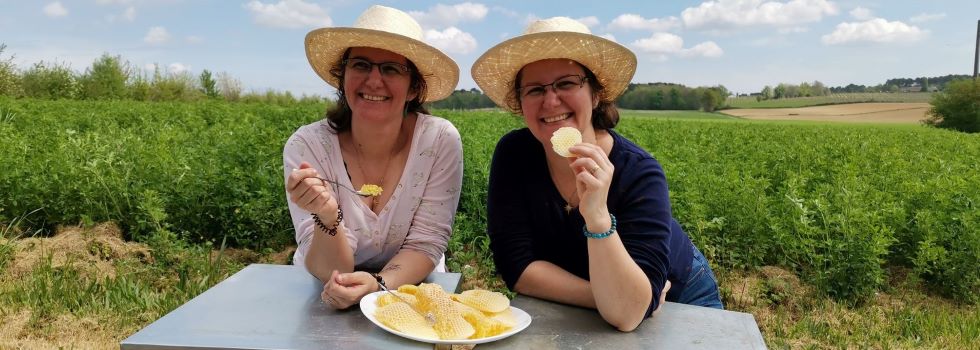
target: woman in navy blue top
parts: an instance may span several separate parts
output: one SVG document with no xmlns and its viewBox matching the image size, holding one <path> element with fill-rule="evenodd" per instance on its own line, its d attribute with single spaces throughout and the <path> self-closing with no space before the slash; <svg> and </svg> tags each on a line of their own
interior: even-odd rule
<svg viewBox="0 0 980 350">
<path fill-rule="evenodd" d="M 633 330 L 665 300 L 722 309 L 715 278 L 704 258 L 672 216 L 665 175 L 659 163 L 644 150 L 612 130 L 620 118 L 612 101 L 625 90 L 636 68 L 635 54 L 618 44 L 590 34 L 587 27 L 570 18 L 558 17 L 532 23 L 524 34 L 491 48 L 473 64 L 472 75 L 483 91 L 499 105 L 523 116 L 528 128 L 510 132 L 499 141 L 492 160 L 488 196 L 488 232 L 496 266 L 509 288 L 521 294 L 596 309 L 607 322 L 623 331 Z M 582 133 L 582 141 L 568 149 L 572 156 L 565 158 L 552 148 L 551 135 L 561 127 L 573 127 Z"/>
</svg>

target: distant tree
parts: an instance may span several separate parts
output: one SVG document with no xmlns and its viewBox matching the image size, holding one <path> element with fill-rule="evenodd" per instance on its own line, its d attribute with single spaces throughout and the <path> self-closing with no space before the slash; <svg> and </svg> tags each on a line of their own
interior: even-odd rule
<svg viewBox="0 0 980 350">
<path fill-rule="evenodd" d="M 204 69 L 199 77 L 199 82 L 201 86 L 201 91 L 206 97 L 214 99 L 220 97 L 220 94 L 216 86 L 216 82 L 212 76 L 212 74 L 208 69 Z"/>
<path fill-rule="evenodd" d="M 93 62 L 92 66 L 81 76 L 79 80 L 81 87 L 81 97 L 85 99 L 120 99 L 127 98 L 128 92 L 127 83 L 130 78 L 130 70 L 128 64 L 123 62 L 120 56 L 110 56 L 107 52 Z"/>
<path fill-rule="evenodd" d="M 80 92 L 80 87 L 74 72 L 68 66 L 60 64 L 47 64 L 42 61 L 35 64 L 21 75 L 20 81 L 24 96 L 42 99 L 74 99 L 78 97 Z"/>
<path fill-rule="evenodd" d="M 675 87 L 671 87 L 669 91 L 669 101 L 665 107 L 665 109 L 682 109 L 682 103 L 680 95 L 680 91 Z"/>
<path fill-rule="evenodd" d="M 946 85 L 946 90 L 932 95 L 931 107 L 928 113 L 929 116 L 925 123 L 936 127 L 956 130 L 969 133 L 975 133 L 980 132 L 980 99 L 980 80 L 970 78 L 952 82 Z"/>
<path fill-rule="evenodd" d="M 237 101 L 241 98 L 243 89 L 241 82 L 226 72 L 222 72 L 218 74 L 217 85 L 217 89 L 226 101 Z"/>
<path fill-rule="evenodd" d="M 13 62 L 14 56 L 12 55 L 6 59 L 0 59 L 0 95 L 13 96 L 17 96 L 21 94 L 19 79 L 18 75 L 16 71 L 16 67 Z M 2 57 L 3 52 L 6 48 L 6 44 L 0 44 L 0 57 Z"/>
<path fill-rule="evenodd" d="M 768 100 L 773 98 L 773 89 L 768 85 L 766 85 L 762 90 L 760 94 L 761 100 Z"/>
<path fill-rule="evenodd" d="M 924 92 L 929 92 L 930 90 L 929 79 L 927 78 L 923 78 L 921 91 Z"/>
<path fill-rule="evenodd" d="M 774 99 L 777 99 L 786 98 L 786 85 L 780 82 L 774 90 Z"/>
<path fill-rule="evenodd" d="M 900 91 L 900 87 L 896 84 L 889 84 L 883 88 L 882 91 L 886 91 L 892 93 L 898 92 Z"/>
<path fill-rule="evenodd" d="M 701 109 L 709 113 L 714 111 L 723 100 L 721 97 L 721 95 L 717 89 L 707 88 L 702 90 L 700 102 L 701 104 Z"/>
<path fill-rule="evenodd" d="M 811 87 L 810 83 L 804 82 L 799 86 L 799 97 L 808 97 L 812 96 Z"/>
<path fill-rule="evenodd" d="M 824 96 L 829 95 L 829 89 L 821 82 L 816 80 L 812 83 L 811 88 L 811 94 L 814 96 Z"/>
</svg>

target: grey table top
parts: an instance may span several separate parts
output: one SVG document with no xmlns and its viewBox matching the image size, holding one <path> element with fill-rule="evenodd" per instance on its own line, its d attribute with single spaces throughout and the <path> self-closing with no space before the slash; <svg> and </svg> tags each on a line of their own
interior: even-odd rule
<svg viewBox="0 0 980 350">
<path fill-rule="evenodd" d="M 302 268 L 289 265 L 273 265 L 253 264 L 214 286 L 121 342 L 121 350 L 154 349 L 433 349 L 432 345 L 414 341 L 391 334 L 376 326 L 362 314 L 357 307 L 341 311 L 334 310 L 321 302 L 322 284 Z M 457 273 L 434 273 L 425 280 L 430 283 L 439 283 L 444 289 L 454 291 L 458 289 L 461 275 Z"/>
<path fill-rule="evenodd" d="M 667 302 L 656 316 L 646 320 L 634 331 L 626 333 L 620 332 L 603 320 L 597 311 L 555 303 L 521 295 L 512 301 L 512 305 L 525 311 L 532 316 L 531 325 L 520 333 L 495 342 L 479 345 L 477 349 L 597 349 L 615 350 L 628 349 L 767 349 L 753 316 L 749 314 Z"/>
<path fill-rule="evenodd" d="M 363 316 L 358 308 L 342 311 L 333 310 L 320 302 L 321 284 L 303 269 L 294 266 L 253 264 L 247 267 L 121 342 L 121 350 L 155 349 L 433 349 L 433 345 L 410 340 L 388 333 Z M 475 349 L 563 349 L 570 348 L 639 349 L 643 348 L 766 349 L 765 344 L 754 318 L 750 314 L 671 303 L 667 303 L 660 314 L 645 321 L 634 332 L 622 333 L 605 323 L 596 311 L 568 306 L 519 295 L 511 304 L 529 313 L 533 320 L 529 327 L 516 335 L 494 342 L 478 345 Z M 460 273 L 434 274 L 427 281 L 441 284 L 445 290 L 457 291 L 460 281 Z"/>
</svg>

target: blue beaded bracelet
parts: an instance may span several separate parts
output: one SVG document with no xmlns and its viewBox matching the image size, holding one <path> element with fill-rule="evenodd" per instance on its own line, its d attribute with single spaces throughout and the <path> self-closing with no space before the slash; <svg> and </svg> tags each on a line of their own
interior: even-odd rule
<svg viewBox="0 0 980 350">
<path fill-rule="evenodd" d="M 583 233 L 586 237 L 590 238 L 597 239 L 605 238 L 611 235 L 615 232 L 617 226 L 617 222 L 615 216 L 610 213 L 611 225 L 610 229 L 608 231 L 600 233 L 593 233 L 588 231 L 587 225 L 583 225 Z"/>
</svg>

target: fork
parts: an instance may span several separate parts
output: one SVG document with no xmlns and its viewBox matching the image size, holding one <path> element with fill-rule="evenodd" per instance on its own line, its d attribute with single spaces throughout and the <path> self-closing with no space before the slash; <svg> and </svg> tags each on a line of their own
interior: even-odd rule
<svg viewBox="0 0 980 350">
<path fill-rule="evenodd" d="M 357 195 L 364 197 L 372 197 L 372 195 L 361 191 L 352 189 L 352 188 L 345 185 L 341 184 L 336 181 L 320 177 L 315 177 L 319 180 L 333 184 L 345 189 Z"/>
<path fill-rule="evenodd" d="M 430 325 L 435 325 L 436 321 L 435 317 L 432 312 L 428 312 L 424 314 L 416 309 L 413 305 L 397 294 L 388 289 L 384 284 L 380 283 L 378 284 L 382 290 L 408 305 L 414 311 L 425 319 Z"/>
</svg>

